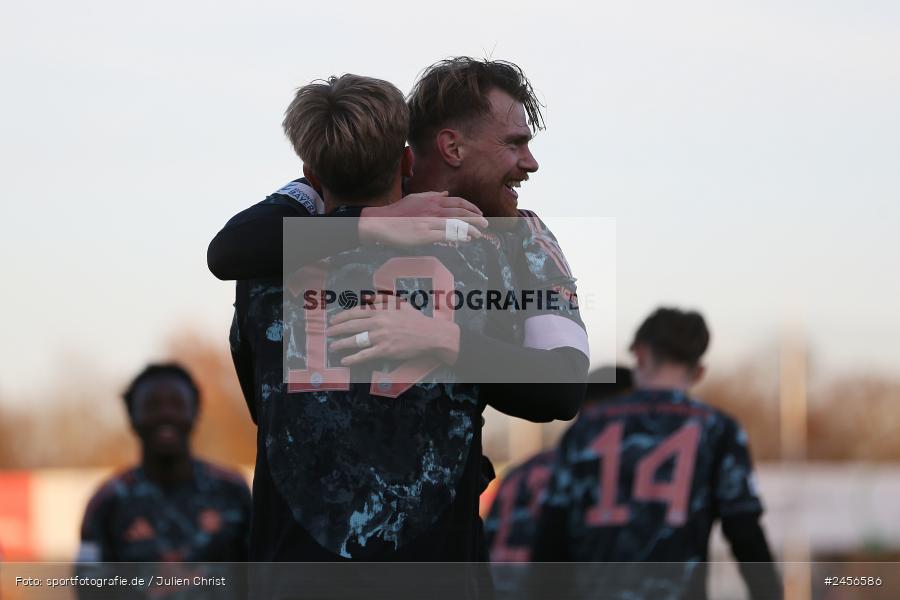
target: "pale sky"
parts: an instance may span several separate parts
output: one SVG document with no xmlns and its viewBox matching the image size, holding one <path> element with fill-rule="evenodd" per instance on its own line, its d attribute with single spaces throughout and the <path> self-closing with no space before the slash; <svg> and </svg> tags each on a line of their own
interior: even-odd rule
<svg viewBox="0 0 900 600">
<path fill-rule="evenodd" d="M 521 190 L 520 205 L 547 216 L 616 217 L 616 349 L 623 356 L 633 329 L 652 308 L 664 302 L 700 308 L 714 329 L 710 363 L 720 365 L 771 346 L 785 323 L 801 323 L 808 331 L 816 362 L 827 373 L 863 368 L 898 374 L 900 215 L 900 9 L 896 2 L 685 2 L 496 2 L 410 3 L 6 2 L 0 22 L 3 91 L 0 115 L 0 243 L 3 285 L 0 397 L 51 383 L 58 364 L 74 354 L 108 372 L 131 374 L 160 352 L 163 339 L 178 326 L 189 326 L 226 341 L 233 286 L 213 279 L 205 267 L 206 244 L 230 216 L 298 176 L 300 165 L 279 129 L 282 114 L 295 87 L 332 74 L 352 72 L 386 78 L 407 92 L 421 68 L 447 55 L 491 55 L 521 64 L 546 103 L 547 128 L 532 144 L 541 169 Z M 591 238 L 561 240 L 572 262 L 591 268 Z"/>
</svg>

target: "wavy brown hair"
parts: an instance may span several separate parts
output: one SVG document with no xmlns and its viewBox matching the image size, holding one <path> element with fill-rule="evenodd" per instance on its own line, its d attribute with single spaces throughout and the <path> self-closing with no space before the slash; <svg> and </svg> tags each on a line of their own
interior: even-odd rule
<svg viewBox="0 0 900 600">
<path fill-rule="evenodd" d="M 437 62 L 424 70 L 407 99 L 410 112 L 410 144 L 416 153 L 428 152 L 430 140 L 444 127 L 464 128 L 471 125 L 475 119 L 490 114 L 491 108 L 487 95 L 492 89 L 499 89 L 523 104 L 531 130 L 536 131 L 545 129 L 541 103 L 537 98 L 531 84 L 520 67 L 512 62 L 485 59 L 481 60 L 465 56 L 451 58 Z"/>
</svg>

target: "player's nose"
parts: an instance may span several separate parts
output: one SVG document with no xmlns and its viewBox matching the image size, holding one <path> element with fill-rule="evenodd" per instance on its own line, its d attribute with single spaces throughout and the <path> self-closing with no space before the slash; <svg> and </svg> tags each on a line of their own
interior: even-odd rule
<svg viewBox="0 0 900 600">
<path fill-rule="evenodd" d="M 539 165 L 534 156 L 528 147 L 526 146 L 520 159 L 519 167 L 523 170 L 529 173 L 537 172 Z"/>
</svg>

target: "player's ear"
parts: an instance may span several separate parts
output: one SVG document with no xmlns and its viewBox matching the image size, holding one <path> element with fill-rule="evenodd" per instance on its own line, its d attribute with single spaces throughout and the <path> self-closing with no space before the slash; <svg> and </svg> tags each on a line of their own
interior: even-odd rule
<svg viewBox="0 0 900 600">
<path fill-rule="evenodd" d="M 311 186 L 321 195 L 323 194 L 321 184 L 317 177 L 310 171 L 306 165 L 303 165 L 303 171 L 304 177 L 308 180 Z"/>
<path fill-rule="evenodd" d="M 443 129 L 436 135 L 436 142 L 437 150 L 443 160 L 449 165 L 453 167 L 457 167 L 461 166 L 463 158 L 463 153 L 462 136 L 460 131 L 452 129 Z"/>
<path fill-rule="evenodd" d="M 400 161 L 401 171 L 401 177 L 413 177 L 414 156 L 411 147 L 405 147 Z"/>
<path fill-rule="evenodd" d="M 635 358 L 635 369 L 643 370 L 647 368 L 649 358 L 646 346 L 638 344 L 633 344 L 630 349 Z"/>
<path fill-rule="evenodd" d="M 702 379 L 705 374 L 706 369 L 705 365 L 699 364 L 691 369 L 691 374 L 690 376 L 691 380 L 690 385 L 692 386 L 697 384 Z"/>
</svg>

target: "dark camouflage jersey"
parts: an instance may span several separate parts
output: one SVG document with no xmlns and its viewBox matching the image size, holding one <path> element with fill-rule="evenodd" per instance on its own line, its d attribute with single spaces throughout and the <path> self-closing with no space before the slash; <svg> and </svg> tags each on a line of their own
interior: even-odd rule
<svg viewBox="0 0 900 600">
<path fill-rule="evenodd" d="M 382 558 L 426 532 L 452 503 L 480 428 L 480 415 L 485 405 L 477 384 L 453 383 L 455 374 L 435 360 L 431 369 L 419 370 L 409 389 L 397 388 L 392 371 L 424 360 L 369 364 L 368 371 L 349 373 L 339 369 L 339 355 L 329 352 L 324 367 L 309 368 L 308 347 L 322 344 L 324 323 L 343 308 L 335 302 L 326 310 L 304 308 L 304 298 L 286 295 L 282 318 L 282 287 L 273 282 L 250 283 L 246 320 L 233 331 L 233 345 L 240 347 L 242 330 L 252 348 L 259 388 L 256 409 L 260 440 L 272 482 L 298 524 L 325 549 L 344 558 Z M 384 289 L 373 284 L 373 275 L 390 270 L 397 289 L 441 289 L 445 283 L 462 292 L 496 286 L 499 280 L 511 285 L 508 269 L 494 240 L 486 239 L 465 244 L 437 244 L 417 253 L 376 246 L 343 252 L 303 272 L 318 279 L 315 285 L 305 282 L 303 289 L 357 290 Z M 513 314 L 492 314 L 489 320 L 485 310 L 460 310 L 453 317 L 460 326 L 521 344 Z M 283 383 L 282 350 L 286 353 L 290 379 L 306 383 Z"/>
<path fill-rule="evenodd" d="M 613 401 L 588 407 L 563 438 L 546 500 L 546 506 L 565 509 L 571 560 L 615 562 L 622 561 L 706 561 L 710 529 L 716 518 L 744 513 L 762 513 L 762 506 L 756 490 L 746 434 L 734 420 L 723 413 L 675 391 L 639 391 Z"/>
<path fill-rule="evenodd" d="M 532 320 L 533 325 L 526 331 L 525 343 L 528 347 L 547 349 L 569 346 L 581 350 L 589 359 L 589 351 L 586 330 L 580 314 L 577 295 L 576 280 L 556 237 L 535 213 L 520 209 L 517 225 L 514 230 L 506 234 L 504 240 L 518 289 L 533 290 L 552 290 L 556 292 L 560 301 L 555 310 L 526 310 L 524 317 Z"/>
<path fill-rule="evenodd" d="M 593 576 L 586 586 L 604 585 L 610 598 L 643 597 L 664 598 L 705 597 L 703 562 L 707 561 L 710 531 L 716 518 L 745 514 L 760 514 L 763 509 L 756 490 L 747 437 L 735 420 L 713 408 L 675 391 L 638 391 L 624 397 L 587 408 L 564 437 L 559 448 L 543 511 L 565 516 L 557 520 L 564 532 L 562 554 L 568 561 L 634 564 L 630 567 L 603 570 L 603 582 Z M 667 570 L 664 565 L 642 567 L 637 562 L 670 563 Z M 539 543 L 547 538 L 544 531 L 537 532 Z M 542 515 L 542 528 L 549 521 Z M 550 560 L 546 552 L 541 553 L 542 559 Z"/>
<path fill-rule="evenodd" d="M 504 476 L 485 522 L 485 533 L 492 562 L 528 562 L 531 558 L 541 501 L 551 474 L 554 452 L 548 451 L 534 456 L 524 463 L 513 468 Z"/>
<path fill-rule="evenodd" d="M 239 281 L 231 343 L 239 378 L 259 431 L 254 497 L 255 515 L 250 557 L 257 559 L 330 560 L 310 546 L 308 538 L 327 552 L 345 558 L 386 559 L 416 539 L 427 539 L 431 528 L 438 527 L 449 533 L 476 526 L 481 464 L 480 415 L 485 405 L 480 386 L 456 382 L 453 372 L 438 364 L 407 390 L 393 386 L 400 377 L 384 376 L 400 365 L 396 363 L 374 364 L 375 373 L 354 371 L 351 381 L 374 381 L 373 385 L 347 382 L 346 374 L 336 373 L 340 357 L 331 353 L 308 369 L 307 341 L 309 332 L 318 348 L 325 321 L 318 315 L 311 326 L 299 296 L 283 307 L 281 280 Z M 435 260 L 452 275 L 451 285 L 462 292 L 488 287 L 514 291 L 517 277 L 536 289 L 558 286 L 574 294 L 574 280 L 551 233 L 534 216 L 514 231 L 464 244 L 441 244 L 419 251 L 367 247 L 341 253 L 303 273 L 318 280 L 324 289 L 345 290 L 381 289 L 373 284 L 373 275 L 394 258 L 413 258 L 413 273 L 394 272 L 397 290 L 438 289 L 425 259 Z M 474 310 L 456 311 L 455 319 L 459 326 L 521 346 L 524 338 L 523 320 L 514 308 L 501 315 Z M 585 335 L 576 303 L 563 316 Z M 286 385 L 281 354 L 287 356 L 293 384 Z M 437 554 L 427 557 L 456 560 L 473 554 Z M 342 308 L 333 303 L 325 313 L 327 320 Z M 554 258 L 540 259 L 551 245 L 555 245 Z M 462 501 L 464 508 L 452 508 L 447 522 L 447 508 Z M 410 553 L 404 560 L 424 558 Z M 423 312 L 433 317 L 430 306 Z"/>
<path fill-rule="evenodd" d="M 91 499 L 83 519 L 79 560 L 90 562 L 176 562 L 246 561 L 250 519 L 250 495 L 246 484 L 240 475 L 195 459 L 193 463 L 193 479 L 170 490 L 165 490 L 147 478 L 140 466 L 108 480 Z"/>
<path fill-rule="evenodd" d="M 518 210 L 519 219 L 514 230 L 507 234 L 510 246 L 508 252 L 518 277 L 517 281 L 520 286 L 530 289 L 540 289 L 556 285 L 563 287 L 574 294 L 574 278 L 568 263 L 558 241 L 552 232 L 534 212 L 526 210 Z"/>
</svg>

